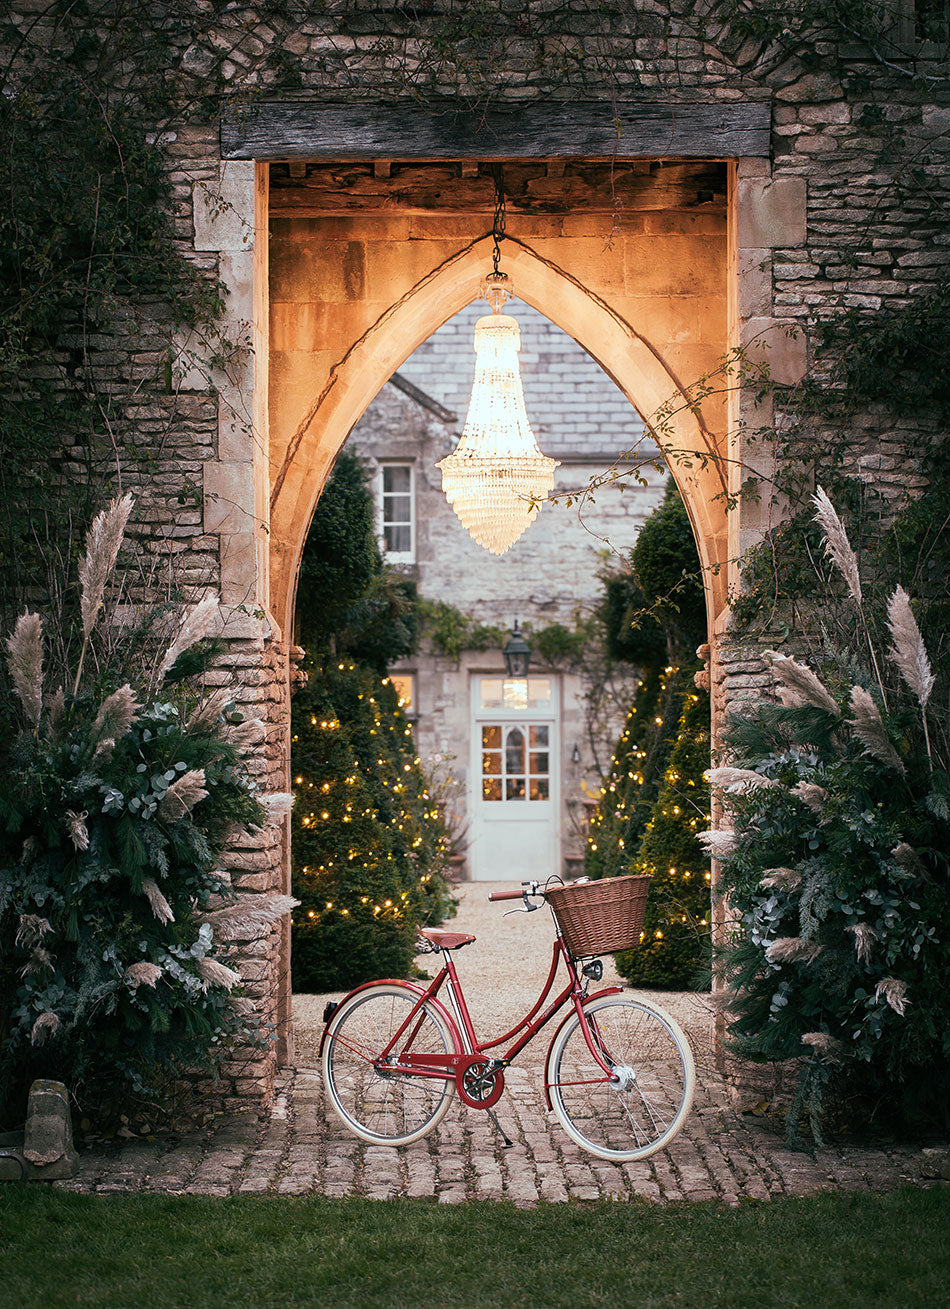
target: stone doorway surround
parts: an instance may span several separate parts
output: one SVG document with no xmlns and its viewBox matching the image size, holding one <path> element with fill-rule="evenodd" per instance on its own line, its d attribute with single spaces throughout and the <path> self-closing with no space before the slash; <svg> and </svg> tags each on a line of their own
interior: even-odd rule
<svg viewBox="0 0 950 1309">
<path fill-rule="evenodd" d="M 391 225 L 368 264 L 364 218 L 324 216 L 295 234 L 310 253 L 300 266 L 336 281 L 330 296 L 271 298 L 271 227 L 270 162 L 285 162 L 291 177 L 305 178 L 308 162 L 370 161 L 374 175 L 385 179 L 392 161 L 467 161 L 470 168 L 491 160 L 544 161 L 555 176 L 569 161 L 668 164 L 718 159 L 726 168 L 728 201 L 721 233 L 693 231 L 705 299 L 721 298 L 718 314 L 707 304 L 705 340 L 698 318 L 667 316 L 665 343 L 657 348 L 627 294 L 637 278 L 618 279 L 605 252 L 620 238 L 579 211 L 553 231 L 539 222 L 510 220 L 503 262 L 520 296 L 576 337 L 647 417 L 738 344 L 765 355 L 775 381 L 794 385 L 805 371 L 807 342 L 785 334 L 772 303 L 772 252 L 805 246 L 807 183 L 802 177 L 773 177 L 769 156 L 770 104 L 764 100 L 712 104 L 574 104 L 461 115 L 455 106 L 416 108 L 275 103 L 230 112 L 222 127 L 218 184 L 201 183 L 194 190 L 195 252 L 215 254 L 228 297 L 225 327 L 252 338 L 243 378 L 220 381 L 217 459 L 204 464 L 204 530 L 220 539 L 221 602 L 264 614 L 266 656 L 283 668 L 278 749 L 289 790 L 290 747 L 287 711 L 294 597 L 299 559 L 317 497 L 347 434 L 383 383 L 420 342 L 471 298 L 490 263 L 490 222 L 457 212 L 454 236 L 447 234 L 448 214 L 431 223 L 392 210 L 374 217 Z M 736 581 L 735 560 L 766 531 L 780 510 L 767 493 L 726 515 L 721 495 L 736 491 L 751 467 L 769 478 L 769 446 L 747 443 L 742 432 L 771 425 L 771 403 L 733 389 L 725 400 L 676 417 L 676 444 L 703 456 L 699 467 L 673 469 L 693 523 L 706 573 L 715 713 L 744 693 L 745 669 L 722 656 L 729 586 Z M 279 1061 L 292 1060 L 288 923 L 270 974 L 280 989 L 267 1009 L 277 1017 Z M 264 876 L 273 888 L 290 889 L 288 820 Z M 273 247 L 282 258 L 299 218 L 281 216 L 285 231 Z M 655 241 L 690 233 L 665 231 L 657 214 L 644 227 Z"/>
</svg>

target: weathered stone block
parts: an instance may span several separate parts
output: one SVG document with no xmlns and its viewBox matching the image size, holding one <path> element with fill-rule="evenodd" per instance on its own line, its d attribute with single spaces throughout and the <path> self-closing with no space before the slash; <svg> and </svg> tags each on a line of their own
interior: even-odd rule
<svg viewBox="0 0 950 1309">
<path fill-rule="evenodd" d="M 196 182 L 193 192 L 195 239 L 195 251 L 248 251 L 253 248 L 254 232 L 254 187 L 255 167 L 253 161 L 232 161 L 222 163 L 219 177 L 216 183 Z"/>
<path fill-rule="evenodd" d="M 738 238 L 740 247 L 763 248 L 794 248 L 805 244 L 807 231 L 806 213 L 807 197 L 807 179 L 800 177 L 778 177 L 772 179 L 740 178 L 737 184 Z"/>
<path fill-rule="evenodd" d="M 56 1179 L 72 1177 L 78 1169 L 79 1160 L 73 1144 L 70 1108 L 66 1087 L 60 1082 L 37 1079 L 30 1088 L 23 1152 L 31 1166 L 31 1176 L 38 1179 Z"/>
<path fill-rule="evenodd" d="M 807 367 L 807 340 L 804 334 L 792 324 L 777 323 L 773 318 L 753 317 L 744 321 L 741 328 L 741 342 L 753 359 L 767 364 L 773 380 L 781 385 L 794 385 L 803 377 Z"/>
<path fill-rule="evenodd" d="M 204 512 L 204 530 L 209 533 L 234 533 L 250 531 L 253 525 L 254 491 L 251 464 L 245 463 L 210 461 L 203 466 Z"/>
</svg>

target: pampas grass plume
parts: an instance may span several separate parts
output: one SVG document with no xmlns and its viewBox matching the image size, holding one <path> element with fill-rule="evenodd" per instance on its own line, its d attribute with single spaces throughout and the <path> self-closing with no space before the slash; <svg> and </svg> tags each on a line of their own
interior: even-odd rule
<svg viewBox="0 0 950 1309">
<path fill-rule="evenodd" d="M 84 810 L 80 812 L 68 810 L 65 815 L 68 834 L 75 850 L 81 852 L 88 850 L 90 841 L 88 829 L 85 821 L 88 816 L 88 812 Z"/>
<path fill-rule="evenodd" d="M 34 914 L 24 914 L 19 917 L 17 930 L 15 938 L 15 944 L 30 947 L 42 939 L 51 929 L 49 920 Z"/>
<path fill-rule="evenodd" d="M 50 1010 L 40 1015 L 33 1024 L 31 1031 L 31 1044 L 36 1045 L 42 1045 L 59 1030 L 60 1022 L 59 1017 Z"/>
<path fill-rule="evenodd" d="M 753 770 L 724 766 L 706 770 L 704 776 L 711 786 L 729 793 L 739 794 L 752 790 L 774 787 L 778 784 L 775 780 L 764 776 Z"/>
<path fill-rule="evenodd" d="M 164 972 L 160 966 L 150 962 L 142 961 L 129 965 L 124 974 L 124 978 L 131 986 L 136 988 L 141 985 L 145 985 L 154 988 Z"/>
<path fill-rule="evenodd" d="M 232 699 L 232 691 L 225 686 L 216 690 L 202 703 L 193 710 L 186 723 L 186 731 L 190 733 L 206 732 L 214 728 L 225 709 Z"/>
<path fill-rule="evenodd" d="M 859 961 L 863 963 L 869 963 L 873 946 L 878 939 L 878 935 L 869 924 L 861 922 L 847 926 L 846 930 L 852 932 L 855 938 L 855 947 Z"/>
<path fill-rule="evenodd" d="M 811 963 L 822 951 L 821 945 L 814 941 L 807 941 L 800 937 L 777 938 L 766 947 L 766 957 L 773 963 L 796 962 Z"/>
<path fill-rule="evenodd" d="M 165 925 L 175 921 L 171 907 L 154 879 L 148 878 L 143 881 L 142 890 L 148 900 L 155 918 Z"/>
<path fill-rule="evenodd" d="M 817 814 L 822 814 L 828 798 L 828 792 L 818 784 L 801 781 L 791 788 L 790 793 L 800 800 Z"/>
<path fill-rule="evenodd" d="M 910 606 L 909 595 L 898 585 L 888 602 L 888 624 L 893 642 L 889 655 L 920 704 L 922 709 L 926 706 L 935 682 L 926 647 Z"/>
<path fill-rule="evenodd" d="M 787 867 L 777 867 L 766 870 L 759 884 L 764 889 L 794 890 L 801 885 L 801 874 L 795 870 Z"/>
<path fill-rule="evenodd" d="M 221 986 L 229 990 L 241 980 L 240 974 L 215 959 L 204 958 L 198 961 L 198 971 L 201 978 L 203 990 L 207 990 L 209 985 Z"/>
<path fill-rule="evenodd" d="M 704 831 L 697 833 L 697 838 L 707 854 L 717 859 L 726 858 L 734 853 L 736 849 L 736 837 L 733 831 L 726 829 Z"/>
<path fill-rule="evenodd" d="M 166 821 L 175 821 L 189 813 L 193 807 L 209 794 L 205 786 L 206 777 L 203 769 L 193 769 L 186 772 L 169 786 L 157 810 L 158 817 Z"/>
<path fill-rule="evenodd" d="M 114 742 L 126 735 L 130 728 L 140 707 L 134 692 L 129 684 L 125 684 L 106 698 L 101 704 L 92 728 L 92 738 L 96 743 L 108 737 Z"/>
<path fill-rule="evenodd" d="M 178 634 L 167 649 L 158 670 L 159 682 L 170 671 L 181 654 L 201 640 L 213 633 L 219 608 L 219 598 L 212 594 L 204 598 L 193 608 L 184 621 Z"/>
<path fill-rule="evenodd" d="M 907 984 L 896 978 L 890 977 L 882 979 L 877 985 L 873 996 L 877 1000 L 883 997 L 887 1004 L 900 1016 L 904 1016 L 907 1004 L 911 1002 L 907 998 Z"/>
<path fill-rule="evenodd" d="M 842 1057 L 846 1048 L 841 1041 L 827 1033 L 821 1032 L 804 1033 L 801 1038 L 802 1043 L 812 1048 L 819 1054 L 832 1059 Z"/>
<path fill-rule="evenodd" d="M 203 915 L 202 920 L 210 925 L 217 938 L 223 941 L 241 938 L 246 939 L 256 937 L 301 903 L 291 895 L 275 895 L 247 897 L 232 905 Z"/>
<path fill-rule="evenodd" d="M 830 693 L 813 671 L 793 658 L 774 651 L 765 651 L 764 655 L 781 683 L 779 693 L 783 703 L 788 707 L 799 707 L 806 704 L 820 708 L 835 716 L 840 715 L 839 707 Z"/>
<path fill-rule="evenodd" d="M 78 568 L 81 591 L 80 608 L 84 641 L 87 640 L 95 624 L 107 584 L 114 567 L 134 502 L 133 497 L 127 494 L 120 499 L 115 500 L 96 516 L 87 536 L 86 553 Z"/>
<path fill-rule="evenodd" d="M 38 727 L 42 710 L 43 646 L 42 620 L 38 613 L 24 613 L 17 620 L 13 632 L 6 642 L 8 654 L 8 664 L 13 685 L 28 720 L 34 728 Z"/>
<path fill-rule="evenodd" d="M 276 821 L 290 814 L 295 800 L 293 793 L 284 793 L 275 792 L 263 794 L 258 797 L 260 803 L 266 809 L 270 821 Z"/>
<path fill-rule="evenodd" d="M 889 737 L 877 706 L 870 694 L 861 686 L 853 686 L 850 693 L 850 704 L 852 716 L 847 720 L 855 735 L 865 748 L 866 752 L 879 761 L 902 774 L 905 772 L 905 766 Z"/>
<path fill-rule="evenodd" d="M 824 536 L 826 553 L 832 560 L 843 577 L 850 593 L 858 605 L 862 605 L 862 591 L 857 558 L 834 506 L 823 489 L 818 487 L 812 501 L 816 508 L 815 516 Z"/>
</svg>

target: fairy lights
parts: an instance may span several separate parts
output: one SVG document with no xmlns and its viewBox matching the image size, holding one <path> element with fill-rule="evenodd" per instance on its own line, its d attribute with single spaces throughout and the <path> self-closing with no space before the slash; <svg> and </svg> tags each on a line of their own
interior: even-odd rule
<svg viewBox="0 0 950 1309">
<path fill-rule="evenodd" d="M 694 835 L 708 823 L 708 793 L 701 773 L 708 765 L 708 699 L 685 688 L 677 667 L 668 665 L 649 684 L 637 686 L 640 703 L 631 707 L 617 744 L 598 808 L 589 825 L 587 872 L 607 877 L 628 872 L 652 874 L 653 880 L 641 948 L 623 957 L 622 970 L 635 984 L 688 985 L 701 962 L 710 922 L 709 888 L 711 881 L 710 867 Z M 656 759 L 664 744 L 657 729 L 672 719 L 669 706 L 674 695 L 681 706 L 675 733 L 665 749 L 666 766 L 658 773 Z"/>
<path fill-rule="evenodd" d="M 359 924 L 388 924 L 388 931 L 407 931 L 424 916 L 440 884 L 438 875 L 447 864 L 449 841 L 437 805 L 433 804 L 411 733 L 389 682 L 353 664 L 336 662 L 310 683 L 313 708 L 300 720 L 294 748 L 294 787 L 298 798 L 293 817 L 294 892 L 302 903 L 293 916 L 295 969 L 304 968 L 310 941 L 319 943 L 325 930 L 359 929 Z M 365 937 L 353 937 L 351 949 L 363 950 Z M 339 951 L 345 955 L 344 936 L 340 940 Z M 315 985 L 300 976 L 305 989 Z"/>
</svg>

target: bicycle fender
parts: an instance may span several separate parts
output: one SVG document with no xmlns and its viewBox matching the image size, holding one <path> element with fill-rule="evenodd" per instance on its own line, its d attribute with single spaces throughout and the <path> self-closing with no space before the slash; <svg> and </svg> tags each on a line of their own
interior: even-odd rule
<svg viewBox="0 0 950 1309">
<path fill-rule="evenodd" d="M 346 994 L 337 1004 L 324 1026 L 319 1045 L 318 1056 L 322 1060 L 323 1051 L 330 1024 L 335 1014 L 342 1005 L 361 992 L 380 985 L 394 985 L 423 996 L 427 988 L 414 981 L 404 979 L 384 978 L 361 984 Z M 455 1041 L 457 1050 L 464 1050 L 464 1045 L 457 1024 L 453 1016 L 438 998 L 431 998 L 428 1002 L 446 1022 Z"/>
<path fill-rule="evenodd" d="M 549 1044 L 545 1062 L 545 1071 L 544 1092 L 547 1109 L 552 1111 L 553 1107 L 550 1096 L 548 1073 L 553 1047 L 561 1030 L 576 1012 L 573 1007 L 561 1021 L 556 1028 Z M 607 996 L 623 993 L 624 987 L 619 985 L 613 985 L 599 990 L 587 996 L 584 1001 L 585 1005 L 591 1002 Z"/>
</svg>

